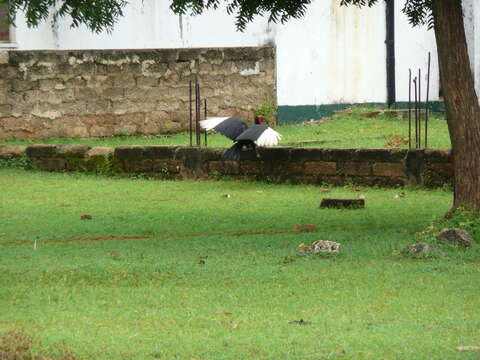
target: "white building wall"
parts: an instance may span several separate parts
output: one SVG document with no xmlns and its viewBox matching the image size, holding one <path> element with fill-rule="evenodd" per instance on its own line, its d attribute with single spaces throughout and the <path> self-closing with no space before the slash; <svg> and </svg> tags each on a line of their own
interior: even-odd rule
<svg viewBox="0 0 480 360">
<path fill-rule="evenodd" d="M 60 48 L 92 49 L 147 48 L 213 47 L 244 46 L 252 46 L 263 45 L 268 37 L 266 33 L 267 21 L 261 18 L 250 24 L 244 33 L 236 31 L 233 17 L 228 15 L 225 10 L 207 11 L 200 16 L 193 17 L 175 15 L 169 8 L 169 3 L 153 0 L 146 0 L 141 2 L 131 2 L 125 11 L 125 15 L 119 22 L 111 34 L 106 33 L 94 34 L 90 32 L 83 26 L 77 29 L 70 29 L 61 33 L 59 42 Z M 68 29 L 68 19 L 62 19 L 59 26 L 63 29 Z"/>
<path fill-rule="evenodd" d="M 473 50 L 471 54 L 474 57 L 473 64 L 475 80 L 476 90 L 477 96 L 480 96 L 480 0 L 473 0 L 474 22 L 474 34 L 473 41 L 474 45 Z"/>
<path fill-rule="evenodd" d="M 22 13 L 17 14 L 16 25 L 13 32 L 13 41 L 17 44 L 17 48 L 21 50 L 28 50 L 51 49 L 55 49 L 55 41 L 54 30 L 51 24 L 51 19 L 41 23 L 37 28 L 27 28 L 26 21 L 24 14 Z"/>
<path fill-rule="evenodd" d="M 55 25 L 49 20 L 36 29 L 28 29 L 20 13 L 17 21 L 16 38 L 19 49 L 88 49 L 206 47 L 277 45 L 277 93 L 279 105 L 316 105 L 346 103 L 386 102 L 385 3 L 381 2 L 371 8 L 340 7 L 338 0 L 314 0 L 304 18 L 290 21 L 286 24 L 269 24 L 265 18 L 258 18 L 248 26 L 244 33 L 236 31 L 234 16 L 226 14 L 226 10 L 208 11 L 197 17 L 174 15 L 168 7 L 169 3 L 155 0 L 132 1 L 125 10 L 125 14 L 112 33 L 91 34 L 87 28 L 70 29 L 69 19 L 60 19 Z M 397 0 L 395 25 L 396 37 L 396 101 L 408 101 L 408 68 L 417 73 L 418 68 L 422 68 L 422 83 L 426 85 L 427 55 L 430 50 L 432 56 L 430 100 L 438 100 L 439 80 L 434 33 L 423 28 L 412 28 L 401 11 L 404 2 Z M 480 24 L 480 4 L 480 0 L 464 0 L 467 8 L 472 10 L 467 32 L 478 91 L 480 86 L 480 44 Z"/>
<path fill-rule="evenodd" d="M 384 34 L 385 24 L 385 11 L 383 3 L 369 9 L 360 9 L 353 7 L 339 7 L 338 0 L 317 1 L 312 4 L 303 19 L 291 21 L 285 25 L 277 26 L 275 41 L 277 46 L 277 80 L 279 105 L 314 105 L 344 103 L 381 102 L 386 101 L 386 75 Z"/>
<path fill-rule="evenodd" d="M 463 4 L 465 28 L 471 67 L 474 76 L 477 95 L 480 95 L 480 23 L 480 0 L 463 0 Z"/>
</svg>

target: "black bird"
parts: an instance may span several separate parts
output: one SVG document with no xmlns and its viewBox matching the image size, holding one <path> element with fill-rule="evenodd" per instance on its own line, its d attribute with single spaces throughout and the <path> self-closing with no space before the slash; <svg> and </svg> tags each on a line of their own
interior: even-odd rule
<svg viewBox="0 0 480 360">
<path fill-rule="evenodd" d="M 239 161 L 240 159 L 241 150 L 244 146 L 256 148 L 256 146 L 264 147 L 275 146 L 281 138 L 280 134 L 268 126 L 259 123 L 261 119 L 255 119 L 256 124 L 249 126 L 238 117 L 216 117 L 201 121 L 200 122 L 201 127 L 206 130 L 213 130 L 231 139 L 235 142 L 234 145 L 223 154 L 223 159 L 227 161 Z"/>
</svg>

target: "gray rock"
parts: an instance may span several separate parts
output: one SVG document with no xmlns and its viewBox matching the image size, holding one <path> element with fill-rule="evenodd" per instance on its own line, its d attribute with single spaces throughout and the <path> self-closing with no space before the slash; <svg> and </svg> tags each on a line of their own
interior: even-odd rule
<svg viewBox="0 0 480 360">
<path fill-rule="evenodd" d="M 428 243 L 424 242 L 419 242 L 421 243 L 415 243 L 408 246 L 401 251 L 402 255 L 413 256 L 427 256 L 433 254 L 438 253 L 441 251 L 439 249 Z"/>
<path fill-rule="evenodd" d="M 437 240 L 441 243 L 453 245 L 461 247 L 469 247 L 473 244 L 473 239 L 471 235 L 467 232 L 461 229 L 457 228 L 453 228 L 449 229 L 443 229 L 437 236 Z"/>
<path fill-rule="evenodd" d="M 313 254 L 322 253 L 338 253 L 340 249 L 341 244 L 336 242 L 323 240 L 317 240 L 310 246 L 301 246 L 298 250 L 304 253 L 315 253 Z"/>
<path fill-rule="evenodd" d="M 8 64 L 9 62 L 9 52 L 7 51 L 2 50 L 1 52 L 0 50 L 0 64 Z"/>
</svg>

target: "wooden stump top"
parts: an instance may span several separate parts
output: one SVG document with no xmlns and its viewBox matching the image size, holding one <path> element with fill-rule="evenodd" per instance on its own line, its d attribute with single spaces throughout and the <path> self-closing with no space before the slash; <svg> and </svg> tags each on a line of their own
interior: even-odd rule
<svg viewBox="0 0 480 360">
<path fill-rule="evenodd" d="M 363 199 L 351 199 L 329 198 L 323 198 L 320 205 L 320 208 L 324 208 L 351 209 L 357 209 L 364 208 L 365 206 L 365 200 Z"/>
</svg>

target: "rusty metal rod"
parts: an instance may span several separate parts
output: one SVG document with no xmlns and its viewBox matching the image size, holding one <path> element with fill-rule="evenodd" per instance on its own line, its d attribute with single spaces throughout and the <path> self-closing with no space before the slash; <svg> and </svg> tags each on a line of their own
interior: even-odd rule
<svg viewBox="0 0 480 360">
<path fill-rule="evenodd" d="M 192 122 L 193 118 L 192 107 L 192 80 L 190 80 L 189 85 L 189 145 L 192 146 L 193 138 L 193 129 Z"/>
<path fill-rule="evenodd" d="M 204 102 L 204 118 L 206 121 L 207 117 L 207 100 L 205 97 Z M 209 146 L 208 145 L 208 143 L 207 136 L 208 138 L 207 131 L 207 130 L 205 130 L 205 147 Z"/>
<path fill-rule="evenodd" d="M 418 127 L 419 127 L 418 131 L 418 135 L 419 139 L 418 138 L 419 146 L 420 149 L 421 145 L 421 70 L 419 67 L 418 72 L 418 105 Z"/>
<path fill-rule="evenodd" d="M 418 148 L 418 117 L 417 98 L 417 80 L 416 76 L 413 80 L 414 86 L 414 99 L 415 119 L 415 148 Z"/>
<path fill-rule="evenodd" d="M 409 140 L 408 145 L 409 143 L 409 150 L 411 147 L 411 104 L 411 81 L 412 83 L 411 74 L 411 69 L 409 69 L 409 79 L 408 98 L 408 132 Z"/>
<path fill-rule="evenodd" d="M 199 146 L 198 141 L 198 119 L 199 115 L 198 110 L 198 83 L 196 79 L 195 84 L 195 142 L 196 146 Z"/>
<path fill-rule="evenodd" d="M 198 145 L 201 146 L 201 129 L 200 125 L 201 115 L 201 87 L 199 82 L 198 87 Z"/>
<path fill-rule="evenodd" d="M 196 78 L 196 144 L 199 148 L 201 146 L 201 142 L 200 123 L 199 124 L 201 114 L 200 109 L 200 85 L 198 81 L 198 78 Z"/>
<path fill-rule="evenodd" d="M 431 57 L 431 53 L 429 52 L 428 54 L 427 83 L 425 111 L 425 132 L 424 130 L 425 138 L 425 148 L 427 148 L 428 134 L 428 129 L 429 109 L 429 95 L 430 75 Z"/>
</svg>

